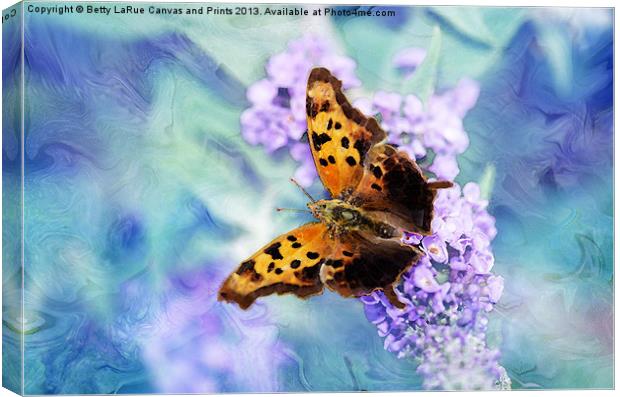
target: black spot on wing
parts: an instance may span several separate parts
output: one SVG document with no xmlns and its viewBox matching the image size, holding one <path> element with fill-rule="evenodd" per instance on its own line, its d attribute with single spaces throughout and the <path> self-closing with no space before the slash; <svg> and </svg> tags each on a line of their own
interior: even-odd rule
<svg viewBox="0 0 620 397">
<path fill-rule="evenodd" d="M 280 252 L 279 249 L 281 247 L 281 243 L 280 242 L 276 242 L 268 247 L 264 250 L 264 253 L 271 256 L 273 260 L 279 260 L 283 259 L 283 257 Z"/>
<path fill-rule="evenodd" d="M 340 259 L 338 260 L 333 260 L 329 259 L 324 263 L 328 266 L 330 266 L 334 268 L 338 268 L 343 266 L 344 265 L 344 261 Z"/>
<path fill-rule="evenodd" d="M 351 166 L 355 166 L 357 163 L 354 157 L 350 156 L 349 155 L 346 159 L 347 164 L 349 164 Z"/>
<path fill-rule="evenodd" d="M 310 259 L 316 259 L 320 257 L 319 253 L 313 252 L 307 252 L 306 256 Z"/>
<path fill-rule="evenodd" d="M 239 268 L 236 272 L 239 275 L 249 275 L 252 282 L 257 282 L 263 279 L 263 278 L 255 269 L 255 261 L 251 259 L 242 263 Z"/>
<path fill-rule="evenodd" d="M 340 122 L 336 122 L 334 126 L 335 129 L 337 130 L 341 129 L 342 126 Z"/>
<path fill-rule="evenodd" d="M 326 101 L 321 105 L 320 112 L 328 112 L 330 108 L 330 104 L 329 101 Z"/>
<path fill-rule="evenodd" d="M 301 261 L 297 259 L 295 259 L 290 263 L 290 267 L 293 269 L 297 269 L 301 264 Z"/>
<path fill-rule="evenodd" d="M 292 241 L 292 242 L 297 241 L 297 238 L 295 236 L 291 235 L 289 235 L 288 237 L 287 235 L 287 240 Z"/>
<path fill-rule="evenodd" d="M 318 134 L 314 131 L 313 130 L 312 136 L 312 140 L 313 146 L 316 151 L 320 151 L 323 144 L 332 140 L 330 136 L 328 134 L 324 133 Z"/>
<path fill-rule="evenodd" d="M 344 148 L 349 148 L 349 143 L 350 143 L 348 138 L 347 137 L 343 137 L 341 140 L 341 146 Z M 330 120 L 331 122 L 331 119 Z"/>
<path fill-rule="evenodd" d="M 311 98 L 308 95 L 306 98 L 306 112 L 308 117 L 315 118 L 318 113 L 318 104 L 314 103 Z"/>
<path fill-rule="evenodd" d="M 380 192 L 381 191 L 382 191 L 381 185 L 380 187 L 378 184 L 373 183 L 372 185 L 371 183 L 371 188 L 376 190 Z"/>
<path fill-rule="evenodd" d="M 329 163 L 334 164 L 336 163 L 334 162 L 336 162 L 334 157 L 331 155 L 329 155 L 328 159 Z"/>
<path fill-rule="evenodd" d="M 326 166 L 328 165 L 327 159 L 326 161 L 324 158 L 320 158 L 319 161 L 320 165 L 325 167 Z"/>
<path fill-rule="evenodd" d="M 342 253 L 343 255 L 348 257 L 352 257 L 354 254 L 348 251 L 343 251 Z"/>
<path fill-rule="evenodd" d="M 307 281 L 313 280 L 317 278 L 319 274 L 321 265 L 321 263 L 318 263 L 313 266 L 302 269 L 300 274 L 296 271 L 295 275 L 302 280 Z"/>
<path fill-rule="evenodd" d="M 331 129 L 333 124 L 333 120 L 330 118 L 327 125 L 327 130 L 330 130 Z"/>
<path fill-rule="evenodd" d="M 379 179 L 382 177 L 383 173 L 381 167 L 377 166 L 372 166 L 372 171 L 375 178 Z"/>
<path fill-rule="evenodd" d="M 299 248 L 303 245 L 302 244 L 298 242 L 294 242 L 291 246 L 293 247 L 291 248 Z"/>
<path fill-rule="evenodd" d="M 254 270 L 255 261 L 251 259 L 242 263 L 239 267 L 236 272 L 239 275 L 250 271 L 253 272 Z"/>
<path fill-rule="evenodd" d="M 359 139 L 354 143 L 354 147 L 358 152 L 361 160 L 362 162 L 364 158 L 365 159 L 366 154 L 370 148 L 371 147 L 371 143 L 369 141 L 365 141 L 361 139 Z"/>
</svg>

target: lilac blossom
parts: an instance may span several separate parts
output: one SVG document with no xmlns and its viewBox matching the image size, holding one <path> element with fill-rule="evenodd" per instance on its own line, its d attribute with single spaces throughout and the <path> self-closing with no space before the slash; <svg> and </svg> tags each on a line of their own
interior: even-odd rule
<svg viewBox="0 0 620 397">
<path fill-rule="evenodd" d="M 464 152 L 470 143 L 463 126 L 463 119 L 467 113 L 476 103 L 479 93 L 479 88 L 476 82 L 470 79 L 462 79 L 455 88 L 439 94 L 432 95 L 425 106 L 419 98 L 412 94 L 403 96 L 397 93 L 380 91 L 376 93 L 372 99 L 363 98 L 355 101 L 355 105 L 366 114 L 381 114 L 381 124 L 388 134 L 388 141 L 408 153 L 411 157 L 419 160 L 424 158 L 430 151 L 435 155 L 432 163 L 427 169 L 440 179 L 453 180 L 459 172 L 456 156 Z"/>
<path fill-rule="evenodd" d="M 405 304 L 404 309 L 395 308 L 381 291 L 361 299 L 364 304 L 367 318 L 376 325 L 380 336 L 385 337 L 385 348 L 402 358 L 407 357 L 417 358 L 422 361 L 417 371 L 424 376 L 424 386 L 430 388 L 453 389 L 457 388 L 474 389 L 507 388 L 511 384 L 499 362 L 499 352 L 486 348 L 484 340 L 489 313 L 502 294 L 504 281 L 502 277 L 491 273 L 495 261 L 489 244 L 496 234 L 494 220 L 486 210 L 488 202 L 480 197 L 479 187 L 473 183 L 469 183 L 461 189 L 457 183 L 453 188 L 440 190 L 434 203 L 435 217 L 432 224 L 434 233 L 428 237 L 408 233 L 401 239 L 404 243 L 419 247 L 425 254 L 403 277 L 396 290 L 399 300 Z"/>
<path fill-rule="evenodd" d="M 155 294 L 145 287 L 143 280 L 132 280 L 123 290 L 128 302 L 142 301 L 145 305 L 141 312 L 144 324 L 141 328 L 130 331 L 137 336 L 145 362 L 156 380 L 155 387 L 160 393 L 215 393 L 224 391 L 237 392 L 278 392 L 277 367 L 285 362 L 284 348 L 278 340 L 278 328 L 261 317 L 234 308 L 224 307 L 216 302 L 217 290 L 213 287 L 219 285 L 224 275 L 208 270 L 201 270 L 170 277 L 163 292 Z M 229 310 L 235 311 L 235 316 L 230 316 Z"/>
<path fill-rule="evenodd" d="M 433 340 L 423 354 L 423 359 L 417 370 L 424 376 L 423 386 L 427 389 L 456 390 L 466 389 L 473 390 L 487 390 L 491 389 L 508 390 L 511 386 L 511 382 L 504 368 L 498 365 L 498 360 L 500 355 L 499 351 L 487 348 L 482 334 L 468 333 L 463 331 L 457 327 L 441 326 L 429 330 L 427 338 Z"/>
<path fill-rule="evenodd" d="M 400 51 L 394 56 L 393 60 L 393 64 L 398 70 L 402 72 L 407 76 L 411 75 L 424 60 L 426 57 L 427 53 L 425 49 L 417 47 L 410 47 L 404 49 Z"/>
</svg>

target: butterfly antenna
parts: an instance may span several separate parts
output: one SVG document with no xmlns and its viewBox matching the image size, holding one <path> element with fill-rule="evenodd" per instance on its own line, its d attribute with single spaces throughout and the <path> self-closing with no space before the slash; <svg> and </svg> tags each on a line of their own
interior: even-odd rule
<svg viewBox="0 0 620 397">
<path fill-rule="evenodd" d="M 316 200 L 297 182 L 294 178 L 290 178 L 291 182 L 295 184 L 312 202 L 315 202 Z"/>
<path fill-rule="evenodd" d="M 303 209 L 300 209 L 284 208 L 279 207 L 275 210 L 279 212 L 283 211 L 287 211 L 302 212 L 311 212 L 311 211 Z"/>
</svg>

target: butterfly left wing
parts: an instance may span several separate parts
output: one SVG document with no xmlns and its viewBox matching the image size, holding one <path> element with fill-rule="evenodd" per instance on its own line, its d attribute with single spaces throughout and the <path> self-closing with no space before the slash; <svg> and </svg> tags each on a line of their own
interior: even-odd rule
<svg viewBox="0 0 620 397">
<path fill-rule="evenodd" d="M 292 293 L 300 297 L 304 297 L 320 293 L 323 288 L 319 275 L 321 266 L 325 259 L 331 252 L 331 245 L 327 244 L 326 227 L 323 223 L 308 223 L 276 238 L 245 261 L 226 279 L 220 289 L 218 299 L 237 303 L 242 309 L 246 309 L 259 297 L 275 293 L 279 294 Z"/>
<path fill-rule="evenodd" d="M 363 233 L 353 232 L 342 237 L 341 241 L 333 250 L 325 262 L 321 271 L 321 279 L 329 288 L 337 292 L 344 297 L 358 297 L 369 294 L 376 290 L 383 290 L 395 306 L 402 307 L 402 303 L 398 302 L 392 289 L 405 271 L 415 264 L 422 254 L 418 248 L 405 245 L 393 240 L 385 240 Z"/>
<path fill-rule="evenodd" d="M 334 198 L 349 194 L 359 182 L 363 174 L 363 163 L 367 153 L 375 144 L 385 138 L 386 134 L 379 126 L 374 118 L 367 118 L 358 110 L 352 107 L 342 92 L 342 83 L 325 68 L 315 68 L 311 72 L 308 80 L 306 106 L 309 142 L 317 171 L 324 186 Z"/>
</svg>

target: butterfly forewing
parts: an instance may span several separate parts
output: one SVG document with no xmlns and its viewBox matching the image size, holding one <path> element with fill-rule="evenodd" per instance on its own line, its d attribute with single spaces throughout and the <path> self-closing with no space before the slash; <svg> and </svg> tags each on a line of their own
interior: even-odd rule
<svg viewBox="0 0 620 397">
<path fill-rule="evenodd" d="M 259 297 L 276 293 L 280 294 L 289 293 L 304 297 L 321 292 L 323 287 L 319 277 L 321 265 L 332 250 L 326 235 L 326 226 L 321 223 L 308 223 L 276 238 L 245 261 L 226 280 L 219 291 L 219 299 L 238 303 L 240 307 L 244 309 L 248 307 Z"/>
<path fill-rule="evenodd" d="M 385 132 L 380 129 L 375 119 L 367 118 L 350 104 L 341 90 L 341 82 L 333 76 L 326 68 L 314 68 L 311 73 L 308 80 L 306 106 L 309 142 L 317 171 L 325 187 L 334 198 L 354 189 L 359 182 L 363 174 L 363 162 L 366 155 L 373 145 L 385 138 Z"/>
</svg>

